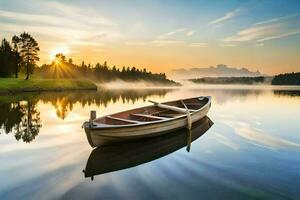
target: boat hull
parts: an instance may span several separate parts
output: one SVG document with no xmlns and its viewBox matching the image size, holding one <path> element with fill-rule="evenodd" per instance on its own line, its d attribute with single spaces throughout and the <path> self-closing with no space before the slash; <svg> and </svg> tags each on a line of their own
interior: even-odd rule
<svg viewBox="0 0 300 200">
<path fill-rule="evenodd" d="M 181 148 L 188 145 L 187 143 L 189 134 L 188 130 L 184 128 L 185 129 L 180 129 L 170 133 L 165 134 L 161 136 L 143 139 L 131 142 L 131 141 L 120 144 L 110 144 L 93 149 L 90 155 L 86 165 L 85 169 L 83 170 L 85 177 L 93 177 L 97 175 L 124 169 L 132 167 L 149 162 L 169 154 L 176 151 Z M 213 123 L 208 117 L 204 117 L 199 121 L 193 124 L 191 138 L 191 142 L 197 139 L 201 136 L 208 130 L 209 130 Z"/>
<path fill-rule="evenodd" d="M 145 124 L 138 126 L 124 126 L 112 128 L 91 128 L 89 123 L 87 122 L 83 124 L 90 146 L 95 147 L 107 144 L 124 141 L 133 140 L 144 138 L 157 136 L 168 133 L 181 128 L 188 126 L 188 120 L 186 116 L 181 117 L 156 123 L 151 123 Z M 207 115 L 211 105 L 211 101 L 207 101 L 209 102 L 199 110 L 195 112 L 191 113 L 191 119 L 192 123 L 200 120 Z"/>
</svg>

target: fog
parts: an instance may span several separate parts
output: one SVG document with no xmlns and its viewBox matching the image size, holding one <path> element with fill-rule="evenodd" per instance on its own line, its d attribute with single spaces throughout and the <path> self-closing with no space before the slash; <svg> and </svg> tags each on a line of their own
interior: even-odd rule
<svg viewBox="0 0 300 200">
<path fill-rule="evenodd" d="M 194 83 L 190 81 L 184 80 L 179 81 L 183 85 L 181 86 L 168 86 L 151 82 L 143 81 L 137 81 L 131 82 L 120 80 L 116 80 L 114 81 L 102 83 L 96 83 L 97 86 L 101 88 L 112 89 L 131 89 L 129 90 L 136 89 L 186 89 L 223 89 L 228 90 L 226 89 L 231 89 L 256 90 L 274 90 L 272 89 L 281 90 L 286 90 L 287 88 L 291 90 L 299 90 L 299 86 L 275 86 L 263 84 L 254 84 L 250 85 L 242 84 L 200 84 Z"/>
<path fill-rule="evenodd" d="M 132 82 L 120 80 L 116 80 L 112 81 L 103 83 L 97 83 L 95 84 L 99 87 L 103 87 L 109 89 L 145 89 L 162 88 L 164 89 L 169 88 L 180 88 L 177 86 L 170 86 L 162 84 L 150 82 L 148 81 L 134 81 Z"/>
</svg>

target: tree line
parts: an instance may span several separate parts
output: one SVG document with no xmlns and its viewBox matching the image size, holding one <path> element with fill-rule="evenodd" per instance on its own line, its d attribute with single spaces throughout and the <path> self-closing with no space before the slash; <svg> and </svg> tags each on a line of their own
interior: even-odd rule
<svg viewBox="0 0 300 200">
<path fill-rule="evenodd" d="M 28 33 L 24 32 L 18 36 L 16 35 L 13 36 L 10 42 L 4 38 L 1 42 L 0 49 L 0 77 L 10 77 L 14 75 L 16 79 L 21 69 L 26 75 L 26 80 L 28 80 L 31 73 L 33 73 L 37 61 L 39 61 L 38 53 L 40 49 L 38 44 L 36 40 Z"/>
<path fill-rule="evenodd" d="M 139 80 L 148 81 L 172 85 L 177 85 L 179 84 L 167 78 L 165 73 L 153 73 L 145 69 L 139 69 L 135 67 L 127 67 L 123 66 L 121 70 L 115 66 L 109 67 L 106 61 L 103 63 L 96 63 L 95 65 L 87 64 L 83 61 L 80 65 L 74 64 L 71 58 L 67 59 L 64 54 L 57 54 L 54 61 L 50 64 L 45 64 L 37 69 L 37 74 L 42 77 L 47 78 L 89 78 L 99 82 L 104 82 L 119 79 L 126 81 L 135 81 Z"/>
<path fill-rule="evenodd" d="M 272 81 L 272 85 L 300 85 L 300 72 L 296 73 L 293 72 L 293 73 L 280 74 L 275 76 Z"/>
<path fill-rule="evenodd" d="M 264 83 L 266 77 L 260 76 L 256 77 L 209 77 L 193 79 L 188 79 L 191 81 L 195 83 L 212 84 L 253 84 Z"/>
</svg>

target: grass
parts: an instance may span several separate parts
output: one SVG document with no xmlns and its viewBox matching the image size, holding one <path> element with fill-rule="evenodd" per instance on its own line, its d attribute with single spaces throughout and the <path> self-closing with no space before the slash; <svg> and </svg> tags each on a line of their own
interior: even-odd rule
<svg viewBox="0 0 300 200">
<path fill-rule="evenodd" d="M 25 80 L 21 78 L 15 79 L 17 78 L 0 78 L 0 92 L 3 93 L 27 92 L 32 91 L 54 91 L 58 90 L 59 91 L 63 90 L 90 89 L 97 89 L 97 86 L 95 84 L 88 80 L 68 79 L 48 79 L 34 78 L 27 80 Z"/>
</svg>

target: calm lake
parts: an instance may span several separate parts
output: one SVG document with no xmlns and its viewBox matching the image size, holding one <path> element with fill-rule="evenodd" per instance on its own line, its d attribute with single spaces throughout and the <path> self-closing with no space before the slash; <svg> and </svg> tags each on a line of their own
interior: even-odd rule
<svg viewBox="0 0 300 200">
<path fill-rule="evenodd" d="M 96 199 L 105 198 L 128 199 L 244 199 L 262 198 L 273 199 L 300 199 L 300 87 L 263 87 L 203 86 L 198 88 L 158 89 L 115 90 L 91 92 L 29 93 L 10 96 L 0 96 L 0 199 Z M 98 116 L 147 105 L 147 100 L 164 101 L 197 96 L 208 95 L 213 97 L 212 107 L 208 115 L 213 124 L 209 129 L 192 143 L 190 152 L 181 144 L 175 144 L 179 139 L 168 142 L 168 138 L 156 141 L 154 146 L 148 142 L 149 148 L 144 143 L 108 149 L 107 155 L 112 154 L 130 162 L 132 154 L 140 159 L 151 157 L 153 161 L 142 164 L 134 167 L 94 176 L 94 180 L 84 177 L 83 171 L 93 149 L 89 146 L 84 131 L 81 127 L 82 123 L 89 118 L 89 110 L 96 110 Z M 159 150 L 157 141 L 164 145 L 174 144 L 171 154 L 161 153 L 159 158 L 152 156 Z M 99 166 L 110 164 L 98 159 Z"/>
</svg>

